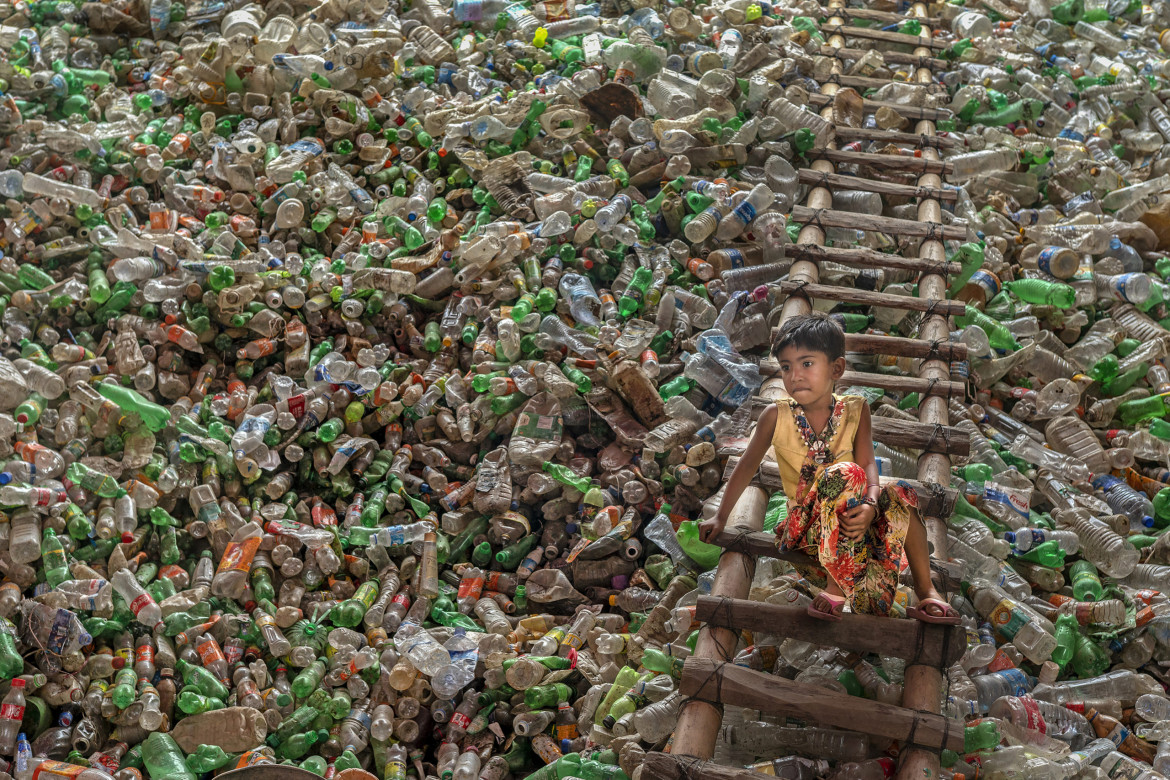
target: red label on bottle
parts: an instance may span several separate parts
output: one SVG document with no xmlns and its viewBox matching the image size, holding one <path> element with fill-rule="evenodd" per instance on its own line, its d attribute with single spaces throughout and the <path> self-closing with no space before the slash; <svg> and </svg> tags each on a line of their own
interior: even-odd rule
<svg viewBox="0 0 1170 780">
<path fill-rule="evenodd" d="M 7 720 L 14 720 L 19 721 L 23 719 L 25 711 L 25 706 L 15 704 L 5 703 L 0 706 L 0 719 Z"/>
<path fill-rule="evenodd" d="M 451 715 L 450 722 L 453 725 L 466 730 L 469 726 L 471 722 L 471 718 L 467 715 L 460 712 L 456 712 Z"/>
<path fill-rule="evenodd" d="M 143 593 L 133 599 L 129 606 L 134 614 L 137 616 L 141 610 L 151 603 L 153 603 L 153 599 L 149 593 Z"/>
<path fill-rule="evenodd" d="M 294 418 L 299 419 L 304 415 L 306 405 L 305 400 L 305 394 L 302 393 L 289 398 L 287 403 L 289 412 Z"/>
<path fill-rule="evenodd" d="M 1038 706 L 1038 702 L 1029 696 L 1019 698 L 1024 710 L 1027 718 L 1025 726 L 1028 730 L 1037 731 L 1042 734 L 1046 734 L 1047 726 Z"/>
<path fill-rule="evenodd" d="M 233 664 L 242 659 L 244 654 L 244 647 L 241 645 L 228 645 L 223 651 L 225 659 L 229 665 Z"/>
</svg>

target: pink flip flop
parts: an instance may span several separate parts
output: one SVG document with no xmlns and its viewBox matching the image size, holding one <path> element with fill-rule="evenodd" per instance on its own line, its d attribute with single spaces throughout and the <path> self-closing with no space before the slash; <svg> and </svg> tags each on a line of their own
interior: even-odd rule
<svg viewBox="0 0 1170 780">
<path fill-rule="evenodd" d="M 814 599 L 807 609 L 807 613 L 812 617 L 820 620 L 841 621 L 841 613 L 846 603 L 845 597 L 834 596 L 822 591 Z M 827 610 L 823 608 L 826 603 L 829 607 Z M 818 604 L 822 605 L 819 609 Z"/>
<path fill-rule="evenodd" d="M 930 598 L 920 601 L 916 606 L 906 610 L 907 616 L 927 623 L 941 625 L 957 625 L 961 622 L 961 618 L 957 611 L 948 603 L 940 599 Z M 922 608 L 928 605 L 933 605 L 942 610 L 942 615 L 933 615 Z"/>
</svg>

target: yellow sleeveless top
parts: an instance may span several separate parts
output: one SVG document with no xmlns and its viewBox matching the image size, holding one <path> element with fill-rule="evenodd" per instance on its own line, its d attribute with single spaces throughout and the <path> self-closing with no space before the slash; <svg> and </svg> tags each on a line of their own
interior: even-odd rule
<svg viewBox="0 0 1170 780">
<path fill-rule="evenodd" d="M 784 490 L 789 499 L 794 501 L 799 498 L 797 491 L 801 481 L 801 471 L 808 460 L 811 442 L 815 444 L 818 438 L 805 418 L 802 407 L 791 398 L 777 401 L 778 412 L 772 443 Z M 852 461 L 855 439 L 866 399 L 860 395 L 834 396 L 836 403 L 828 424 L 822 434 L 832 434 L 824 444 L 825 455 L 818 459 L 814 458 L 816 465 L 815 475 L 809 475 L 807 482 L 811 486 L 824 468 L 832 463 Z"/>
</svg>

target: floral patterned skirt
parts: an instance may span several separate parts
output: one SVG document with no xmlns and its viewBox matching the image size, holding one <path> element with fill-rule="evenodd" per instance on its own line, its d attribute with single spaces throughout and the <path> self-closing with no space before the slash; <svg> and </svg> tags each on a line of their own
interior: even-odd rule
<svg viewBox="0 0 1170 780">
<path fill-rule="evenodd" d="M 864 498 L 868 479 L 863 468 L 852 461 L 832 464 L 823 469 L 800 505 L 791 507 L 787 521 L 776 529 L 780 551 L 800 551 L 810 556 L 809 564 L 795 564 L 796 569 L 813 585 L 822 589 L 827 583 L 826 572 L 837 582 L 855 612 L 883 616 L 888 615 L 894 602 L 905 541 L 910 523 L 916 516 L 917 496 L 911 485 L 903 482 L 883 488 L 878 501 L 878 515 L 860 540 L 852 541 L 839 533 L 839 516 Z"/>
</svg>

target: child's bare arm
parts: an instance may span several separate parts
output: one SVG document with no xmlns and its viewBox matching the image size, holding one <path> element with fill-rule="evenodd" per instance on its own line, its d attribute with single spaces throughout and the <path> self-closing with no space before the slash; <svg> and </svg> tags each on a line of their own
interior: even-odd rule
<svg viewBox="0 0 1170 780">
<path fill-rule="evenodd" d="M 874 486 L 879 485 L 879 472 L 874 451 L 872 433 L 871 413 L 868 406 L 861 405 L 861 414 L 853 450 L 855 462 L 864 468 L 867 478 L 867 484 Z M 876 500 L 877 495 L 871 490 L 869 496 Z"/>
<path fill-rule="evenodd" d="M 777 418 L 777 407 L 771 403 L 762 413 L 750 438 L 746 449 L 733 471 L 724 491 L 718 511 L 714 519 L 705 521 L 699 525 L 700 537 L 704 542 L 710 543 L 723 531 L 732 510 L 758 469 L 772 441 Z"/>
<path fill-rule="evenodd" d="M 867 481 L 866 498 L 876 501 L 880 493 L 879 472 L 873 447 L 871 416 L 868 406 L 862 405 L 860 419 L 853 448 L 854 462 L 865 470 Z M 860 539 L 877 515 L 876 506 L 869 504 L 860 504 L 847 511 L 841 519 L 841 527 L 843 535 L 852 540 Z"/>
</svg>

